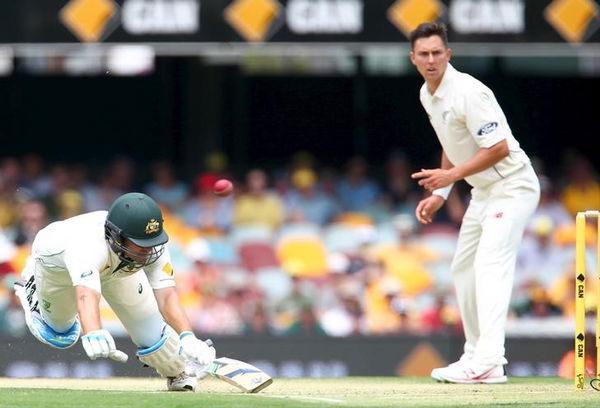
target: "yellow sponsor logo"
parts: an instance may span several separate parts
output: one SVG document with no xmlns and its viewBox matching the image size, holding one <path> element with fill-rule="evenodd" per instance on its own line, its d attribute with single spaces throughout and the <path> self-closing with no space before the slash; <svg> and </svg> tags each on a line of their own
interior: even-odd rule
<svg viewBox="0 0 600 408">
<path fill-rule="evenodd" d="M 592 25 L 592 21 L 598 18 L 598 5 L 592 0 L 554 0 L 545 10 L 544 14 L 547 21 L 569 42 L 577 43 L 582 41 L 588 32 L 588 30 Z"/>
<path fill-rule="evenodd" d="M 398 0 L 389 8 L 387 14 L 390 21 L 401 31 L 408 37 L 410 33 L 420 24 L 424 22 L 435 20 L 442 14 L 443 8 L 442 4 L 436 0 Z"/>
<path fill-rule="evenodd" d="M 169 263 L 166 263 L 162 269 L 163 272 L 169 276 L 173 276 L 173 268 L 171 264 Z"/>
<path fill-rule="evenodd" d="M 578 374 L 577 377 L 577 386 L 576 384 L 577 389 L 583 389 L 584 387 L 584 376 L 580 374 Z"/>
<path fill-rule="evenodd" d="M 160 229 L 160 224 L 157 220 L 153 219 L 151 219 L 147 224 L 145 230 L 145 232 L 147 235 L 155 233 L 159 231 Z"/>
<path fill-rule="evenodd" d="M 118 5 L 112 0 L 72 0 L 64 6 L 60 12 L 60 18 L 64 25 L 76 35 L 81 41 L 90 42 L 95 42 L 99 40 L 105 32 L 106 27 L 117 13 L 118 9 Z"/>
<path fill-rule="evenodd" d="M 282 6 L 275 0 L 235 0 L 231 5 L 226 8 L 224 12 L 225 20 L 243 37 L 249 41 L 264 41 L 266 38 L 273 23 L 277 18 L 281 12 Z"/>
</svg>

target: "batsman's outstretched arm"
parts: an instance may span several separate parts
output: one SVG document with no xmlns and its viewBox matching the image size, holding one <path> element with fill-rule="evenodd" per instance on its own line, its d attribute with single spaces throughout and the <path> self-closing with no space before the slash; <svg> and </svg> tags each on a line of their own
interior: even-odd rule
<svg viewBox="0 0 600 408">
<path fill-rule="evenodd" d="M 78 314 L 82 328 L 83 334 L 102 329 L 101 325 L 99 305 L 101 296 L 96 290 L 83 286 L 75 286 L 76 297 Z"/>
<path fill-rule="evenodd" d="M 206 365 L 215 359 L 216 350 L 199 339 L 194 334 L 190 322 L 185 312 L 181 306 L 178 294 L 174 286 L 165 288 L 157 289 L 154 292 L 160 312 L 167 323 L 171 327 L 179 334 L 181 346 L 180 353 L 188 360 L 201 365 Z"/>
<path fill-rule="evenodd" d="M 111 333 L 101 327 L 100 313 L 99 309 L 100 295 L 96 290 L 82 286 L 76 286 L 75 288 L 78 313 L 83 332 L 81 339 L 82 344 L 87 355 L 92 360 L 99 358 L 110 358 L 119 362 L 126 362 L 128 358 L 127 354 L 117 349 Z"/>
</svg>

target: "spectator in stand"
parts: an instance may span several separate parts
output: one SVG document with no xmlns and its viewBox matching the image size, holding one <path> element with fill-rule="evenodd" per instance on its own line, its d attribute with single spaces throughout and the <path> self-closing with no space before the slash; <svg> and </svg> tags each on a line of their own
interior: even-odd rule
<svg viewBox="0 0 600 408">
<path fill-rule="evenodd" d="M 14 243 L 12 243 L 0 228 L 0 284 L 7 276 L 12 275 L 16 276 L 17 272 L 14 266 L 11 261 L 15 254 L 16 250 Z"/>
<path fill-rule="evenodd" d="M 78 215 L 82 214 L 84 211 L 84 204 L 82 195 L 78 191 L 74 189 L 70 189 L 63 192 L 58 196 L 57 205 L 57 210 L 58 218 L 62 220 Z"/>
<path fill-rule="evenodd" d="M 37 233 L 49 223 L 49 216 L 45 206 L 41 201 L 31 200 L 20 205 L 19 210 L 19 221 L 16 232 L 14 243 L 19 246 L 31 247 L 31 245 Z"/>
<path fill-rule="evenodd" d="M 313 282 L 296 277 L 292 277 L 292 289 L 274 305 L 275 318 L 275 322 L 278 332 L 283 333 L 299 320 L 302 310 L 313 308 L 313 300 L 316 296 L 316 291 Z"/>
<path fill-rule="evenodd" d="M 588 158 L 581 154 L 571 152 L 567 154 L 565 168 L 567 176 L 567 182 L 563 187 L 560 199 L 567 211 L 574 217 L 579 211 L 600 209 L 600 184 L 594 168 L 592 164 Z"/>
<path fill-rule="evenodd" d="M 228 291 L 226 287 L 222 287 L 213 292 L 205 292 L 200 305 L 199 310 L 192 322 L 195 330 L 200 333 L 222 335 L 237 335 L 243 332 L 244 324 L 240 314 L 227 299 Z"/>
<path fill-rule="evenodd" d="M 110 173 L 115 189 L 126 192 L 136 191 L 135 179 L 136 175 L 136 164 L 129 156 L 119 155 L 112 159 L 110 166 Z"/>
<path fill-rule="evenodd" d="M 17 251 L 14 244 L 6 237 L 0 228 L 0 333 L 4 332 L 14 336 L 22 336 L 25 332 L 25 323 L 22 317 L 22 309 L 14 293 L 11 289 L 14 282 L 17 278 L 17 269 L 12 261 Z"/>
<path fill-rule="evenodd" d="M 389 157 L 386 163 L 386 178 L 383 191 L 390 202 L 390 210 L 396 213 L 413 213 L 416 206 L 421 196 L 421 192 L 416 188 L 410 176 L 413 171 L 411 162 L 403 152 L 394 152 Z"/>
<path fill-rule="evenodd" d="M 29 192 L 21 188 L 21 167 L 20 163 L 15 157 L 9 156 L 0 160 L 0 229 L 4 229 L 6 233 L 12 236 L 12 231 L 17 221 L 18 206 L 21 201 L 29 198 L 30 194 Z"/>
<path fill-rule="evenodd" d="M 71 185 L 72 189 L 78 191 L 81 195 L 83 200 L 84 198 L 89 195 L 89 192 L 96 188 L 89 176 L 89 164 L 82 162 L 75 162 L 70 167 L 70 171 Z"/>
<path fill-rule="evenodd" d="M 372 263 L 367 272 L 367 286 L 364 294 L 365 328 L 365 334 L 374 335 L 385 335 L 394 334 L 404 331 L 411 331 L 410 316 L 411 304 L 404 292 L 401 281 L 386 273 L 381 264 Z"/>
<path fill-rule="evenodd" d="M 31 152 L 25 155 L 22 160 L 22 184 L 31 194 L 33 198 L 40 199 L 46 196 L 50 193 L 52 186 L 51 178 L 45 171 L 45 164 L 44 160 L 40 154 Z"/>
<path fill-rule="evenodd" d="M 302 307 L 294 321 L 286 329 L 283 333 L 283 335 L 294 336 L 322 336 L 326 334 L 318 320 L 314 308 L 311 306 Z"/>
<path fill-rule="evenodd" d="M 258 303 L 246 316 L 244 325 L 243 334 L 245 336 L 270 336 L 275 334 L 271 325 L 268 307 L 263 303 Z"/>
<path fill-rule="evenodd" d="M 533 215 L 526 229 L 526 233 L 531 233 L 535 227 L 536 220 L 547 218 L 551 224 L 552 228 L 559 228 L 568 224 L 572 224 L 574 220 L 559 199 L 554 185 L 550 179 L 546 176 L 540 174 L 539 178 L 540 182 L 540 200 L 538 206 Z"/>
<path fill-rule="evenodd" d="M 550 216 L 540 215 L 533 218 L 530 230 L 525 236 L 518 255 L 514 287 L 511 304 L 512 310 L 519 316 L 529 316 L 542 317 L 561 314 L 560 304 L 554 304 L 549 295 L 549 290 L 558 282 L 562 281 L 564 272 L 572 270 L 573 256 L 574 249 L 569 245 L 560 245 L 557 241 L 557 231 Z"/>
<path fill-rule="evenodd" d="M 113 202 L 120 196 L 125 193 L 131 191 L 133 176 L 133 167 L 126 159 L 118 158 L 112 161 L 108 166 L 101 169 L 98 181 L 89 189 L 82 191 L 85 205 L 85 212 L 104 210 L 108 210 Z"/>
<path fill-rule="evenodd" d="M 181 216 L 185 223 L 190 226 L 197 229 L 201 232 L 211 235 L 220 235 L 228 231 L 231 227 L 233 206 L 233 197 L 222 198 L 217 196 L 213 193 L 213 185 L 218 179 L 217 175 L 208 171 L 198 176 L 194 184 L 194 194 L 186 200 L 181 211 Z"/>
<path fill-rule="evenodd" d="M 434 298 L 431 306 L 423 308 L 421 315 L 419 331 L 424 334 L 438 333 L 443 332 L 449 332 L 458 333 L 462 332 L 462 328 L 460 324 L 460 314 L 456 305 L 452 306 L 448 301 L 448 294 L 441 293 L 437 293 Z"/>
<path fill-rule="evenodd" d="M 333 198 L 337 201 L 339 201 L 338 194 L 337 196 L 338 174 L 337 169 L 333 167 L 325 167 L 320 170 L 319 175 L 319 184 L 318 188 L 324 194 Z"/>
<path fill-rule="evenodd" d="M 4 229 L 6 233 L 10 233 L 17 221 L 18 205 L 17 198 L 9 180 L 0 168 L 0 229 Z"/>
<path fill-rule="evenodd" d="M 188 186 L 182 181 L 177 179 L 175 170 L 172 163 L 167 159 L 156 161 L 152 166 L 152 179 L 144 188 L 146 193 L 171 212 L 177 212 L 185 201 L 188 195 Z"/>
<path fill-rule="evenodd" d="M 286 195 L 286 210 L 289 220 L 295 222 L 300 222 L 307 221 L 322 226 L 333 220 L 340 210 L 339 205 L 334 198 L 326 195 L 317 189 L 317 175 L 313 170 L 306 168 L 301 168 L 294 171 L 291 178 L 293 189 Z"/>
<path fill-rule="evenodd" d="M 268 177 L 264 170 L 260 169 L 253 169 L 248 172 L 246 176 L 246 191 L 236 198 L 234 209 L 234 218 L 233 222 L 235 226 L 246 225 L 262 225 L 274 230 L 279 228 L 285 219 L 285 211 L 283 201 L 275 194 L 269 191 L 268 186 Z"/>
<path fill-rule="evenodd" d="M 524 238 L 518 254 L 513 295 L 513 308 L 519 310 L 531 302 L 531 293 L 538 293 L 537 297 L 540 298 L 538 287 L 544 290 L 548 288 L 561 277 L 565 270 L 570 270 L 573 259 L 573 248 L 569 246 L 562 246 L 557 243 L 555 237 L 556 227 L 551 217 L 546 215 L 533 216 L 530 232 Z"/>
<path fill-rule="evenodd" d="M 111 203 L 119 197 L 122 193 L 119 189 L 117 189 L 112 179 L 112 176 L 109 168 L 102 168 L 97 181 L 90 186 L 90 188 L 83 191 L 83 199 L 85 212 L 107 210 L 110 208 Z"/>
<path fill-rule="evenodd" d="M 397 235 L 397 243 L 387 243 L 375 245 L 368 250 L 369 256 L 376 262 L 381 264 L 388 275 L 400 283 L 404 295 L 412 298 L 432 288 L 434 283 L 434 279 L 429 269 L 430 264 L 439 261 L 439 256 L 420 239 L 416 221 L 412 215 L 406 214 L 398 214 L 392 222 Z"/>
<path fill-rule="evenodd" d="M 337 193 L 340 199 L 343 210 L 350 212 L 360 212 L 364 211 L 376 201 L 380 193 L 380 189 L 377 183 L 369 177 L 367 161 L 363 157 L 357 156 L 349 160 L 347 164 L 345 173 L 337 186 Z"/>
<path fill-rule="evenodd" d="M 23 316 L 23 310 L 17 297 L 10 287 L 12 286 L 12 279 L 7 279 L 4 283 L 0 281 L 0 285 L 4 285 L 4 287 L 0 287 L 0 333 L 3 332 L 12 336 L 21 337 L 26 333 L 26 325 Z M 1 294 L 5 291 L 5 295 Z"/>
<path fill-rule="evenodd" d="M 63 193 L 72 189 L 73 185 L 69 166 L 64 163 L 56 163 L 51 166 L 50 175 L 51 188 L 49 192 L 42 200 L 43 204 L 47 208 L 49 220 L 60 220 L 59 208 L 60 198 Z"/>
<path fill-rule="evenodd" d="M 15 192 L 21 187 L 22 180 L 21 179 L 22 172 L 22 168 L 21 164 L 17 158 L 10 156 L 2 159 L 0 163 L 0 173 L 2 173 L 4 180 L 5 187 L 8 191 Z"/>
</svg>

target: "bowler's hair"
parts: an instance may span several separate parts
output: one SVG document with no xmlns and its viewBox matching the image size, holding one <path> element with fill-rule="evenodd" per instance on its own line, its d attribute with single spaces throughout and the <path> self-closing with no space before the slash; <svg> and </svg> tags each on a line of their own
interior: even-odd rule
<svg viewBox="0 0 600 408">
<path fill-rule="evenodd" d="M 411 48 L 414 48 L 415 43 L 417 39 L 424 38 L 428 38 L 432 36 L 439 36 L 443 43 L 446 48 L 448 47 L 447 28 L 445 24 L 441 22 L 426 22 L 420 24 L 416 29 L 411 32 L 409 37 L 411 44 Z"/>
</svg>

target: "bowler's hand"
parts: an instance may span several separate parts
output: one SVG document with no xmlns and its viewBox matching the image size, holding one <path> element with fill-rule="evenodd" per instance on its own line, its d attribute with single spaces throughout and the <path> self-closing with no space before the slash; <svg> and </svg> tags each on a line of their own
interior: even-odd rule
<svg viewBox="0 0 600 408">
<path fill-rule="evenodd" d="M 416 207 L 415 214 L 418 221 L 423 224 L 430 224 L 433 220 L 435 213 L 444 205 L 445 199 L 437 195 L 432 195 L 421 200 Z"/>
<path fill-rule="evenodd" d="M 455 182 L 454 178 L 453 178 L 451 169 L 442 169 L 439 168 L 435 169 L 424 169 L 411 175 L 411 179 L 419 179 L 418 184 L 423 187 L 428 191 L 433 191 L 433 190 L 445 187 Z"/>
</svg>

